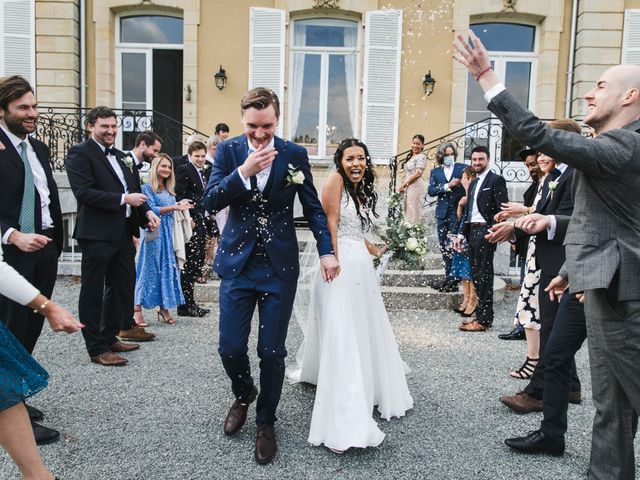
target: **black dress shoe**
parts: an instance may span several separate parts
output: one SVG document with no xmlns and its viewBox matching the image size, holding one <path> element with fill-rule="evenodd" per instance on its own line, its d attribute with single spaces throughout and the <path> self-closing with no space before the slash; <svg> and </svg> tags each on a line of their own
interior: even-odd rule
<svg viewBox="0 0 640 480">
<path fill-rule="evenodd" d="M 505 440 L 505 444 L 514 450 L 525 453 L 544 453 L 556 456 L 564 455 L 565 447 L 564 437 L 550 437 L 546 435 L 540 430 L 536 430 L 523 437 L 510 438 Z"/>
<path fill-rule="evenodd" d="M 35 421 L 39 421 L 43 419 L 44 417 L 44 413 L 38 409 L 29 405 L 25 403 L 25 406 L 27 410 L 30 420 Z"/>
<path fill-rule="evenodd" d="M 524 329 L 521 325 L 517 325 L 511 332 L 504 334 L 498 334 L 498 338 L 502 340 L 526 340 Z"/>
<path fill-rule="evenodd" d="M 56 430 L 46 427 L 35 422 L 31 421 L 32 428 L 37 445 L 41 445 L 53 443 L 59 439 L 60 433 Z"/>
<path fill-rule="evenodd" d="M 200 317 L 203 317 L 210 313 L 210 310 L 208 309 L 202 308 L 198 306 L 195 307 L 195 308 L 198 313 L 199 318 Z"/>
</svg>

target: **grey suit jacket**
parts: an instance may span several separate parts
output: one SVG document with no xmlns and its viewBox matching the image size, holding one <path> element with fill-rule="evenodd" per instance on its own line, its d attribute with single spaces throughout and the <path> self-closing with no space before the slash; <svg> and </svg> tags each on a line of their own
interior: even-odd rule
<svg viewBox="0 0 640 480">
<path fill-rule="evenodd" d="M 565 267 L 572 292 L 610 287 L 616 279 L 618 301 L 639 300 L 640 298 L 640 171 L 640 121 L 633 122 L 623 128 L 608 131 L 592 139 L 588 139 L 576 133 L 552 129 L 519 104 L 509 92 L 503 91 L 492 100 L 488 107 L 520 142 L 561 161 L 575 168 L 572 190 L 575 207 L 565 236 L 566 260 Z"/>
</svg>

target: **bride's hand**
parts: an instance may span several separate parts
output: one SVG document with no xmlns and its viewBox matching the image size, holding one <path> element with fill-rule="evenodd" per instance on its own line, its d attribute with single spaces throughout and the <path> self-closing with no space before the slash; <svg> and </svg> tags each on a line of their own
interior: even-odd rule
<svg viewBox="0 0 640 480">
<path fill-rule="evenodd" d="M 329 283 L 338 276 L 340 271 L 340 267 L 337 258 L 333 255 L 325 255 L 320 260 L 320 264 L 322 276 L 325 282 Z"/>
</svg>

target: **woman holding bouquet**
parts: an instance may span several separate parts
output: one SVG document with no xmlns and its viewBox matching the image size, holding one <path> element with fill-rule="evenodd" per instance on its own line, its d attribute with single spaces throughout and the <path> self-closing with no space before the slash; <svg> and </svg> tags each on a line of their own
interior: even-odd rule
<svg viewBox="0 0 640 480">
<path fill-rule="evenodd" d="M 296 305 L 296 316 L 302 323 L 305 341 L 298 354 L 298 370 L 287 372 L 291 380 L 316 384 L 317 388 L 308 440 L 313 445 L 324 445 L 336 453 L 342 453 L 352 447 L 362 448 L 379 445 L 385 436 L 371 415 L 375 405 L 383 418 L 402 417 L 414 404 L 408 389 L 405 376 L 406 366 L 401 359 L 376 278 L 371 255 L 380 256 L 386 251 L 386 246 L 380 248 L 365 239 L 365 233 L 372 225 L 372 216 L 377 217 L 376 209 L 377 195 L 374 189 L 375 176 L 366 146 L 357 139 L 346 139 L 339 145 L 334 157 L 336 170 L 331 172 L 323 187 L 322 202 L 327 218 L 335 252 L 340 262 L 341 273 L 332 283 L 324 283 L 317 268 L 314 273 L 311 298 L 306 309 Z"/>
</svg>

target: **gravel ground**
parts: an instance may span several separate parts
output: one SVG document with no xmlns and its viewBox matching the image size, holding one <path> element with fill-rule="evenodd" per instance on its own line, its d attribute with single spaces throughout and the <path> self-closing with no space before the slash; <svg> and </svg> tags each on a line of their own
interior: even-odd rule
<svg viewBox="0 0 640 480">
<path fill-rule="evenodd" d="M 179 318 L 176 326 L 153 324 L 151 329 L 159 339 L 125 355 L 131 360 L 125 368 L 106 368 L 89 363 L 81 335 L 54 334 L 46 327 L 36 350 L 36 357 L 51 373 L 50 387 L 30 400 L 47 413 L 45 424 L 61 429 L 63 440 L 40 448 L 45 462 L 61 479 L 147 479 L 288 478 L 295 479 L 316 478 L 545 479 L 583 479 L 588 465 L 593 410 L 586 347 L 579 352 L 577 359 L 585 401 L 579 406 L 570 405 L 566 455 L 559 458 L 513 454 L 503 443 L 504 438 L 538 428 L 541 414 L 516 415 L 497 401 L 501 394 L 512 394 L 524 387 L 525 382 L 508 377 L 509 369 L 519 367 L 525 357 L 524 342 L 498 341 L 496 334 L 510 329 L 516 293 L 506 293 L 505 300 L 496 305 L 496 319 L 492 333 L 463 333 L 456 330 L 460 317 L 449 311 L 393 311 L 390 316 L 403 357 L 412 370 L 407 379 L 416 406 L 405 417 L 387 422 L 376 417 L 387 436 L 380 447 L 363 450 L 354 449 L 341 456 L 306 443 L 314 395 L 313 386 L 284 384 L 277 428 L 279 451 L 272 465 L 258 466 L 253 459 L 255 408 L 250 409 L 247 425 L 234 437 L 225 437 L 221 426 L 232 399 L 229 384 L 216 352 L 217 307 L 204 319 Z M 60 278 L 53 297 L 76 313 L 79 285 L 72 278 Z M 19 479 L 17 471 L 5 453 L 0 451 L 0 479 Z M 288 340 L 289 352 L 296 352 L 302 336 L 293 321 Z M 146 312 L 146 320 L 154 321 L 152 312 Z M 255 336 L 250 351 L 255 352 Z M 252 368 L 257 372 L 255 355 Z"/>
</svg>

